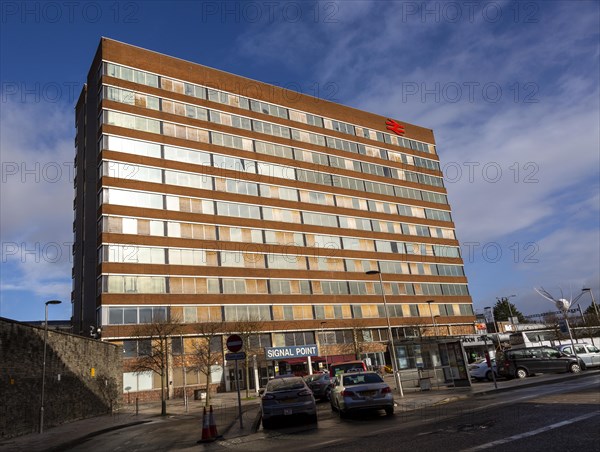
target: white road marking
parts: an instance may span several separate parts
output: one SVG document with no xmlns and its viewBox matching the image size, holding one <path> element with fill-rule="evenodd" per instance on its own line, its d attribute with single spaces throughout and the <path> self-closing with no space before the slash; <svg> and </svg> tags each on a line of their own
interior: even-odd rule
<svg viewBox="0 0 600 452">
<path fill-rule="evenodd" d="M 472 452 L 490 448 L 524 438 L 536 435 L 557 428 L 559 428 L 572 423 L 587 419 L 600 414 L 600 412 L 592 412 L 567 420 L 536 429 L 531 431 L 516 435 L 500 440 L 494 441 L 461 451 L 462 452 Z"/>
</svg>

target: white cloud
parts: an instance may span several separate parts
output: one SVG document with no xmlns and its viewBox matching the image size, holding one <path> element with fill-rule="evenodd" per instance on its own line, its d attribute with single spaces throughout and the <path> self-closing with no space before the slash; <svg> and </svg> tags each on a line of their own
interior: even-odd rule
<svg viewBox="0 0 600 452">
<path fill-rule="evenodd" d="M 7 102 L 3 104 L 0 119 L 0 146 L 2 165 L 2 189 L 0 195 L 0 220 L 3 270 L 2 279 L 3 298 L 10 299 L 13 291 L 28 291 L 45 298 L 60 296 L 64 300 L 70 300 L 70 286 L 73 209 L 73 160 L 74 156 L 73 139 L 73 111 L 63 104 L 46 102 L 36 103 Z"/>
</svg>

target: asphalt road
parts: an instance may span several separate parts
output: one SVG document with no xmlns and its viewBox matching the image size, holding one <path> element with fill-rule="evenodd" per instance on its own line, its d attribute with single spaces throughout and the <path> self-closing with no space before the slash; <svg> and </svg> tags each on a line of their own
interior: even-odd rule
<svg viewBox="0 0 600 452">
<path fill-rule="evenodd" d="M 390 419 L 382 413 L 363 414 L 342 420 L 331 411 L 328 403 L 319 403 L 319 427 L 310 424 L 290 425 L 282 424 L 278 429 L 262 430 L 248 436 L 201 445 L 195 444 L 201 433 L 196 420 L 181 416 L 116 431 L 101 435 L 71 450 L 86 451 L 97 449 L 116 451 L 191 450 L 226 450 L 261 451 L 283 450 L 287 452 L 313 450 L 342 451 L 441 451 L 446 452 L 479 450 L 545 452 L 557 451 L 600 452 L 600 375 L 587 377 L 488 394 L 454 402 L 407 412 L 398 412 Z"/>
</svg>

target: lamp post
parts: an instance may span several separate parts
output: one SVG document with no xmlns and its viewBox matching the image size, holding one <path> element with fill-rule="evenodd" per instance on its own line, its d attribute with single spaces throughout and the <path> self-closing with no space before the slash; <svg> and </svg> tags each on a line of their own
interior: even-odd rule
<svg viewBox="0 0 600 452">
<path fill-rule="evenodd" d="M 392 361 L 392 367 L 394 374 L 396 386 L 399 393 L 402 398 L 404 395 L 399 373 L 397 362 L 395 346 L 391 327 L 389 314 L 385 292 L 383 285 L 382 276 L 380 271 L 375 270 L 371 270 L 366 272 L 367 275 L 378 275 L 382 294 L 386 319 L 391 351 Z"/>
<path fill-rule="evenodd" d="M 321 336 L 322 340 L 324 343 L 320 345 L 327 345 L 327 341 L 324 334 L 324 325 L 328 323 L 326 321 L 322 321 L 321 323 L 320 321 L 321 331 Z M 325 357 L 326 361 L 326 370 L 328 370 L 328 359 L 325 347 L 323 347 L 323 353 Z"/>
<path fill-rule="evenodd" d="M 436 321 L 436 319 L 441 317 L 440 315 L 436 315 L 433 317 L 434 327 L 436 330 L 436 334 L 437 332 L 437 325 L 438 325 Z"/>
<path fill-rule="evenodd" d="M 185 408 L 185 412 L 188 413 L 188 404 L 187 389 L 186 385 L 187 381 L 186 369 L 185 350 L 184 342 L 183 333 L 180 334 L 181 348 L 181 359 L 182 365 L 183 387 L 183 399 Z"/>
<path fill-rule="evenodd" d="M 507 297 L 497 297 L 496 299 L 502 303 L 506 303 L 508 307 L 510 316 L 511 331 L 515 332 L 514 331 L 514 325 L 512 309 L 509 300 L 509 298 L 517 297 L 514 294 Z"/>
<path fill-rule="evenodd" d="M 437 327 L 434 316 L 433 316 L 431 304 L 434 303 L 434 300 L 427 300 L 426 302 L 428 305 L 432 322 L 434 328 L 434 332 L 436 337 L 438 336 L 438 332 Z"/>
<path fill-rule="evenodd" d="M 57 305 L 63 303 L 59 300 L 50 300 L 45 303 L 45 315 L 44 338 L 43 356 L 42 379 L 41 399 L 40 414 L 40 424 L 39 433 L 42 434 L 43 433 L 44 419 L 44 407 L 45 385 L 46 361 L 47 340 L 48 322 L 48 305 Z"/>
<path fill-rule="evenodd" d="M 565 323 L 572 347 L 573 353 L 578 363 L 579 363 L 579 358 L 575 346 L 570 326 L 568 319 L 567 313 L 572 303 L 565 299 L 560 299 L 555 301 L 555 306 L 562 312 Z"/>
</svg>

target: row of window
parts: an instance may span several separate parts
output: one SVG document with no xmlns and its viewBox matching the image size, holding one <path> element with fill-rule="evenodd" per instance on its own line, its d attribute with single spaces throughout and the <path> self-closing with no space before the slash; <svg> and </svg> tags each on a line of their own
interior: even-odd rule
<svg viewBox="0 0 600 452">
<path fill-rule="evenodd" d="M 367 218 L 357 218 L 338 215 L 324 214 L 288 209 L 245 204 L 177 196 L 146 192 L 127 190 L 111 187 L 105 187 L 99 194 L 99 205 L 108 204 L 186 212 L 242 218 L 319 226 L 377 232 L 449 239 L 455 239 L 454 230 L 452 229 L 379 220 L 371 220 Z"/>
<path fill-rule="evenodd" d="M 462 265 L 456 265 L 395 261 L 380 261 L 369 259 L 347 259 L 329 256 L 323 256 L 323 252 L 312 255 L 302 255 L 266 252 L 231 250 L 214 250 L 183 248 L 169 248 L 141 246 L 130 244 L 105 244 L 98 249 L 99 263 L 107 262 L 145 264 L 209 266 L 309 270 L 363 272 L 378 270 L 383 273 L 398 274 L 456 276 L 464 276 Z"/>
<path fill-rule="evenodd" d="M 254 173 L 258 170 L 259 174 L 289 179 L 296 178 L 296 173 L 290 168 L 291 172 L 278 165 L 268 164 L 261 162 L 195 150 L 140 141 L 109 135 L 104 135 L 98 149 L 104 149 L 200 165 L 204 165 L 240 173 Z M 445 221 L 451 221 L 450 211 L 430 209 L 386 202 L 304 190 L 299 190 L 278 186 L 266 186 L 265 190 L 275 191 L 278 189 L 280 199 L 299 200 L 304 202 L 358 209 L 362 211 L 372 211 Z M 120 177 L 131 177 L 137 173 L 137 165 L 130 164 L 120 172 Z M 305 172 L 297 174 L 306 179 L 310 176 Z M 336 186 L 342 184 L 341 180 L 334 183 L 333 178 L 331 182 Z"/>
<path fill-rule="evenodd" d="M 382 159 L 439 171 L 439 162 L 406 154 L 354 143 L 347 142 L 329 137 L 324 137 L 295 129 L 214 110 L 138 93 L 109 86 L 104 86 L 104 95 L 106 99 L 122 103 L 134 105 L 187 117 L 266 134 L 282 138 L 306 142 L 321 146 L 344 150 L 355 153 L 377 157 Z M 411 172 L 404 173 L 395 168 L 363 162 L 300 149 L 289 148 L 291 154 L 298 154 L 293 159 L 339 168 L 403 180 L 419 181 L 418 174 Z M 437 186 L 443 186 L 442 178 L 429 176 L 426 183 Z"/>
<path fill-rule="evenodd" d="M 207 130 L 134 115 L 127 114 L 111 110 L 103 110 L 99 117 L 99 125 L 106 124 L 152 133 L 242 150 L 253 152 L 255 140 Z M 272 177 L 280 177 L 299 180 L 330 186 L 335 186 L 367 192 L 447 204 L 447 196 L 441 193 L 412 189 L 405 187 L 363 180 L 339 175 L 332 175 L 331 171 L 323 172 L 294 169 L 288 166 L 270 164 L 272 168 L 280 166 L 279 172 L 289 177 L 273 175 Z M 443 186 L 442 178 L 434 182 L 434 176 L 397 169 L 398 179 L 424 184 Z M 300 174 L 304 174 L 305 180 L 301 178 Z M 295 172 L 299 174 L 294 177 Z"/>
<path fill-rule="evenodd" d="M 286 231 L 247 228 L 151 219 L 109 216 L 103 216 L 100 221 L 99 231 L 106 233 L 118 233 L 136 235 L 148 235 L 203 240 L 235 242 L 289 246 L 324 248 L 331 251 L 336 249 L 384 252 L 417 255 L 460 258 L 460 247 L 453 246 L 407 242 L 402 242 L 352 237 L 346 237 Z"/>
<path fill-rule="evenodd" d="M 343 319 L 378 318 L 386 318 L 385 305 L 381 304 L 341 304 L 337 305 L 243 305 L 171 307 L 163 306 L 148 307 L 144 306 L 102 306 L 102 325 L 138 324 L 154 322 L 164 320 L 168 312 L 169 319 L 175 319 L 185 323 L 212 322 L 261 321 Z M 430 317 L 429 306 L 425 304 L 401 304 L 387 303 L 389 317 Z M 472 316 L 473 312 L 471 304 L 431 304 L 431 315 L 452 316 Z"/>
<path fill-rule="evenodd" d="M 182 294 L 262 294 L 285 295 L 370 295 L 381 294 L 380 282 L 350 281 L 283 280 L 273 279 L 207 278 L 176 276 L 144 276 L 122 275 L 104 275 L 99 281 L 100 287 L 103 293 L 159 293 Z M 411 283 L 385 282 L 384 289 L 387 295 L 428 295 L 451 296 L 469 296 L 467 284 Z"/>
<path fill-rule="evenodd" d="M 129 164 L 110 161 L 103 161 L 99 167 L 99 176 L 166 184 L 215 191 L 294 201 L 299 201 L 299 191 L 295 189 L 274 186 L 212 176 L 150 167 L 134 164 Z M 365 230 L 396 232 L 408 235 L 416 235 L 426 237 L 453 238 L 453 230 L 448 228 L 434 227 L 401 223 L 393 223 L 390 230 L 390 222 L 355 218 L 355 222 L 366 225 L 358 228 Z M 351 219 L 347 217 L 306 212 L 302 212 L 302 218 L 306 224 L 313 224 L 325 226 L 338 227 L 338 217 L 341 225 L 350 223 Z M 279 221 L 277 217 L 293 218 L 293 222 L 297 222 L 301 212 L 283 209 L 264 207 L 262 209 L 264 219 Z M 232 206 L 217 202 L 217 211 L 220 205 L 222 209 L 230 210 Z M 377 211 L 377 201 L 368 202 Z"/>
<path fill-rule="evenodd" d="M 296 202 L 300 201 L 320 205 L 327 204 L 331 205 L 335 204 L 335 199 L 344 197 L 334 195 L 246 181 L 236 178 L 214 177 L 206 174 L 162 169 L 143 165 L 102 160 L 98 169 L 100 178 L 104 176 L 116 178 L 181 186 L 216 191 L 287 200 Z M 408 214 L 422 218 L 450 220 L 449 212 L 402 205 L 380 201 L 367 200 L 356 203 L 358 208 L 362 205 L 369 211 L 393 214 Z M 276 173 L 276 177 L 280 177 L 279 171 L 282 167 L 275 165 L 261 163 L 257 166 L 259 174 L 268 175 Z M 300 177 L 305 173 L 301 170 L 297 170 Z M 289 169 L 294 177 L 294 170 L 290 168 Z"/>
<path fill-rule="evenodd" d="M 157 75 L 108 62 L 103 62 L 102 74 L 113 77 L 202 99 L 264 114 L 341 132 L 347 134 L 361 137 L 422 152 L 435 154 L 435 146 L 395 135 L 341 122 L 257 100 L 205 86 L 184 82 L 166 77 Z"/>
</svg>

